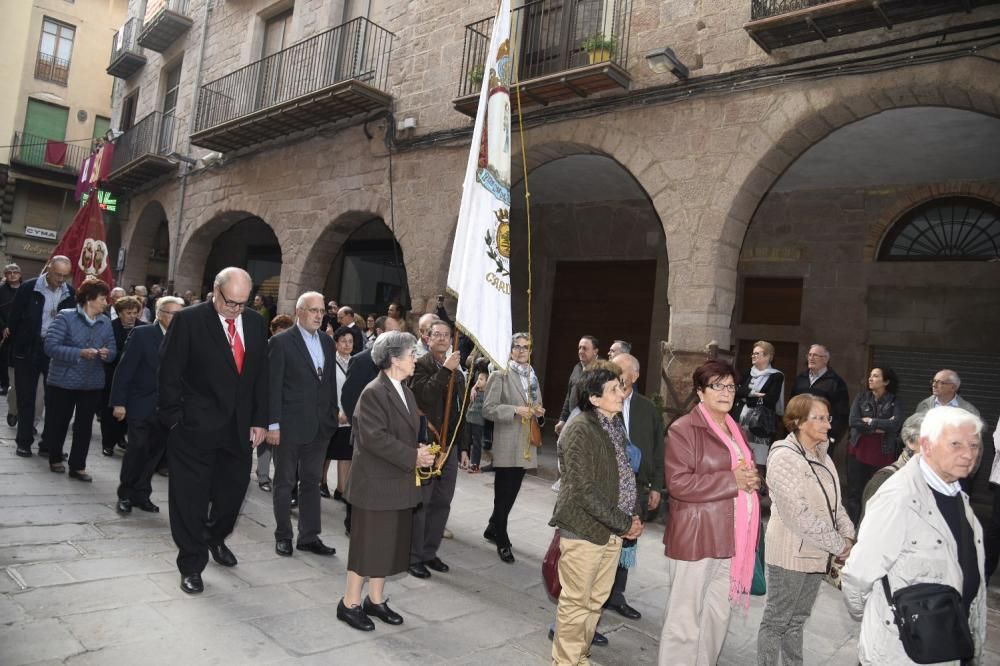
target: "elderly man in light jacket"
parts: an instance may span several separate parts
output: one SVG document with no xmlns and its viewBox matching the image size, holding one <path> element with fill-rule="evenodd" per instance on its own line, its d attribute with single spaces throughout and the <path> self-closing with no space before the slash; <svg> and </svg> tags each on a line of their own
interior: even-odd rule
<svg viewBox="0 0 1000 666">
<path fill-rule="evenodd" d="M 927 411 L 920 433 L 920 452 L 886 482 L 869 502 L 858 539 L 842 572 L 844 598 L 852 615 L 863 619 L 858 653 L 862 664 L 888 665 L 913 663 L 906 655 L 880 581 L 885 574 L 893 592 L 918 583 L 938 583 L 952 586 L 962 594 L 979 662 L 985 640 L 986 608 L 982 530 L 958 482 L 971 472 L 979 455 L 982 425 L 978 417 L 961 408 L 942 406 Z M 966 548 L 959 548 L 960 539 Z"/>
</svg>

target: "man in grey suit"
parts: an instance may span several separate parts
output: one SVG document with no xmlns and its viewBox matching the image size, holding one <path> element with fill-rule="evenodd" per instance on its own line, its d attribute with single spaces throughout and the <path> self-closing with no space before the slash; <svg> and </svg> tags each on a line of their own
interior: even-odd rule
<svg viewBox="0 0 1000 666">
<path fill-rule="evenodd" d="M 321 527 L 320 504 L 320 478 L 327 445 L 337 425 L 337 409 L 336 386 L 332 369 L 334 351 L 331 337 L 319 333 L 324 314 L 323 295 L 316 292 L 306 292 L 299 297 L 296 304 L 296 325 L 272 337 L 269 342 L 269 426 L 265 441 L 275 447 L 275 478 L 273 501 L 276 523 L 275 538 L 277 555 L 292 556 L 291 497 L 298 478 L 301 482 L 299 489 L 299 512 L 297 549 L 327 556 L 335 555 L 335 549 L 324 544 L 319 538 Z"/>
</svg>

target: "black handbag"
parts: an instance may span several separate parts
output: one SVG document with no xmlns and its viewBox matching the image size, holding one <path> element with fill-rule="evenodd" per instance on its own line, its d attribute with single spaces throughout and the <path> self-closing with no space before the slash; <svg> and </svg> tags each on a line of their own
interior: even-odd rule
<svg viewBox="0 0 1000 666">
<path fill-rule="evenodd" d="M 758 404 L 749 408 L 743 424 L 749 431 L 752 434 L 759 437 L 765 437 L 774 435 L 777 431 L 776 416 L 775 412 L 759 402 Z"/>
<path fill-rule="evenodd" d="M 951 586 L 934 583 L 920 583 L 909 586 L 892 593 L 886 576 L 882 576 L 881 582 L 889 606 L 893 613 L 901 642 L 908 657 L 916 663 L 927 664 L 951 661 L 968 661 L 974 657 L 975 650 L 967 615 L 963 606 L 960 593 Z"/>
</svg>

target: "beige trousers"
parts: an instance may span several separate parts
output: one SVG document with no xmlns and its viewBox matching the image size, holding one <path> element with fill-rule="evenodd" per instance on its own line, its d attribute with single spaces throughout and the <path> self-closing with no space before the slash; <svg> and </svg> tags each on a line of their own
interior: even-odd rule
<svg viewBox="0 0 1000 666">
<path fill-rule="evenodd" d="M 614 580 L 622 543 L 619 537 L 612 535 L 606 545 L 601 546 L 582 539 L 560 539 L 559 579 L 562 589 L 559 599 L 555 634 L 552 647 L 552 665 L 589 665 L 590 646 L 601 614 L 603 604 L 609 596 Z"/>
<path fill-rule="evenodd" d="M 658 662 L 660 666 L 683 664 L 690 666 L 714 666 L 717 662 L 727 634 L 731 611 L 729 596 L 730 559 L 705 559 L 691 562 L 667 558 L 669 587 L 665 621 L 661 634 Z"/>
</svg>

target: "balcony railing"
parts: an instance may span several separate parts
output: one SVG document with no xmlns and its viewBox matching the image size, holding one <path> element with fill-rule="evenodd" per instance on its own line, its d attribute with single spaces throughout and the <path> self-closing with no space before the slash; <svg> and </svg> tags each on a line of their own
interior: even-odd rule
<svg viewBox="0 0 1000 666">
<path fill-rule="evenodd" d="M 193 21 L 188 14 L 189 0 L 149 0 L 142 29 L 138 37 L 138 45 L 162 53 L 175 43 L 185 33 L 192 27 Z"/>
<path fill-rule="evenodd" d="M 827 41 L 829 38 L 874 29 L 891 29 L 898 24 L 960 12 L 965 13 L 973 11 L 977 7 L 1000 3 L 999 0 L 841 0 L 750 0 L 751 20 L 744 27 L 750 35 L 765 51 L 813 41 Z"/>
<path fill-rule="evenodd" d="M 48 54 L 38 53 L 34 73 L 34 78 L 40 80 L 53 82 L 64 86 L 67 85 L 70 62 Z"/>
<path fill-rule="evenodd" d="M 90 146 L 47 139 L 43 137 L 23 132 L 15 132 L 12 143 L 11 162 L 19 165 L 39 168 L 75 177 L 79 174 L 82 164 L 88 155 Z"/>
<path fill-rule="evenodd" d="M 203 86 L 199 95 L 191 143 L 218 151 L 233 150 L 300 130 L 364 114 L 375 109 L 387 107 L 391 99 L 388 93 L 388 65 L 393 34 L 364 18 L 359 18 L 298 43 Z"/>
<path fill-rule="evenodd" d="M 511 10 L 511 50 L 524 106 L 546 105 L 552 102 L 585 97 L 608 89 L 629 87 L 628 62 L 632 0 L 537 0 Z M 488 17 L 466 26 L 461 74 L 455 108 L 474 116 L 484 74 L 483 70 L 495 17 Z"/>
<path fill-rule="evenodd" d="M 154 111 L 142 119 L 115 141 L 115 149 L 108 181 L 109 188 L 115 190 L 130 190 L 176 169 L 177 163 L 166 157 L 173 152 L 178 120 L 172 115 Z"/>
<path fill-rule="evenodd" d="M 106 72 L 110 75 L 119 78 L 126 79 L 131 76 L 147 62 L 137 41 L 138 34 L 143 26 L 140 19 L 134 17 L 129 20 L 114 34 L 113 38 L 110 62 Z"/>
</svg>

